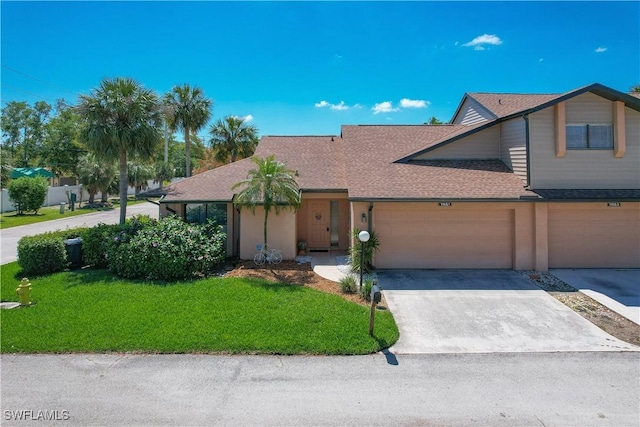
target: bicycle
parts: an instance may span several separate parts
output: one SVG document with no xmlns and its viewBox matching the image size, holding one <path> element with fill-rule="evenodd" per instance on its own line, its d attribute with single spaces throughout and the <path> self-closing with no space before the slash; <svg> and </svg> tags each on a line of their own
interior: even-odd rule
<svg viewBox="0 0 640 427">
<path fill-rule="evenodd" d="M 282 260 L 282 255 L 279 249 L 270 249 L 266 248 L 266 245 L 256 245 L 257 252 L 253 259 L 255 264 L 259 266 L 263 265 L 266 262 L 270 264 L 279 264 Z"/>
</svg>

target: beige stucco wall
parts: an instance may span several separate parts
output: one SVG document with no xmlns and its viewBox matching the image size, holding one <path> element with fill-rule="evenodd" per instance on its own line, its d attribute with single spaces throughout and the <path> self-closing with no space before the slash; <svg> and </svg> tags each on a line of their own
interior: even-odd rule
<svg viewBox="0 0 640 427">
<path fill-rule="evenodd" d="M 283 209 L 277 216 L 273 209 L 269 215 L 268 226 L 268 243 L 270 248 L 278 249 L 282 252 L 283 258 L 289 260 L 294 259 L 297 253 L 296 230 L 296 213 L 289 209 Z M 254 214 L 251 210 L 247 209 L 241 210 L 240 217 L 240 259 L 252 259 L 256 252 L 256 244 L 263 244 L 263 233 L 264 211 L 263 207 L 257 207 Z"/>
</svg>

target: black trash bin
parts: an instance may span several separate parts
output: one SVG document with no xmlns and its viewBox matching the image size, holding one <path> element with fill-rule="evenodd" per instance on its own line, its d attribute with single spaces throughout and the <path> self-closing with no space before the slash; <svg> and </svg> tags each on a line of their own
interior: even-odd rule
<svg viewBox="0 0 640 427">
<path fill-rule="evenodd" d="M 71 268 L 82 268 L 82 239 L 79 237 L 76 238 L 64 240 L 65 247 L 67 255 L 67 258 L 70 263 Z"/>
</svg>

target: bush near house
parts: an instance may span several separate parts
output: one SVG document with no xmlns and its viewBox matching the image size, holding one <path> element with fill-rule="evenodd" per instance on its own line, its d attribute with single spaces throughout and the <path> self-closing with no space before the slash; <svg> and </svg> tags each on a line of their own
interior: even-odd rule
<svg viewBox="0 0 640 427">
<path fill-rule="evenodd" d="M 112 236 L 108 251 L 108 259 L 109 267 L 116 275 L 126 278 L 138 278 L 150 280 L 171 281 L 192 278 L 198 275 L 207 275 L 217 268 L 224 260 L 225 256 L 226 236 L 221 227 L 210 223 L 206 225 L 196 225 L 188 224 L 176 217 L 164 219 L 152 227 L 143 229 L 130 238 L 124 233 L 118 233 Z"/>
<path fill-rule="evenodd" d="M 45 178 L 37 177 L 24 177 L 11 180 L 9 183 L 8 190 L 9 198 L 14 205 L 19 215 L 32 211 L 36 213 L 44 203 L 48 192 L 48 184 Z"/>
<path fill-rule="evenodd" d="M 71 238 L 82 237 L 83 264 L 92 265 L 97 268 L 108 268 L 116 275 L 125 278 L 166 281 L 173 281 L 207 275 L 216 270 L 226 257 L 226 236 L 221 227 L 212 222 L 202 225 L 188 224 L 175 217 L 166 218 L 160 221 L 153 220 L 147 216 L 138 216 L 127 220 L 123 225 L 112 225 L 100 224 L 94 227 L 60 231 L 22 238 L 18 245 L 18 261 L 25 275 L 39 275 L 62 271 L 69 265 L 63 240 Z"/>
</svg>

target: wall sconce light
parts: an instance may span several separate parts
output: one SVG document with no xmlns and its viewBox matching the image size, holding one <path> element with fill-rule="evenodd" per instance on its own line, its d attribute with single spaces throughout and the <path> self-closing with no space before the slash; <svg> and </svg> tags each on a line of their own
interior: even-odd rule
<svg viewBox="0 0 640 427">
<path fill-rule="evenodd" d="M 367 223 L 367 217 L 366 213 L 362 213 L 361 218 L 361 222 L 365 223 L 366 221 Z"/>
</svg>

